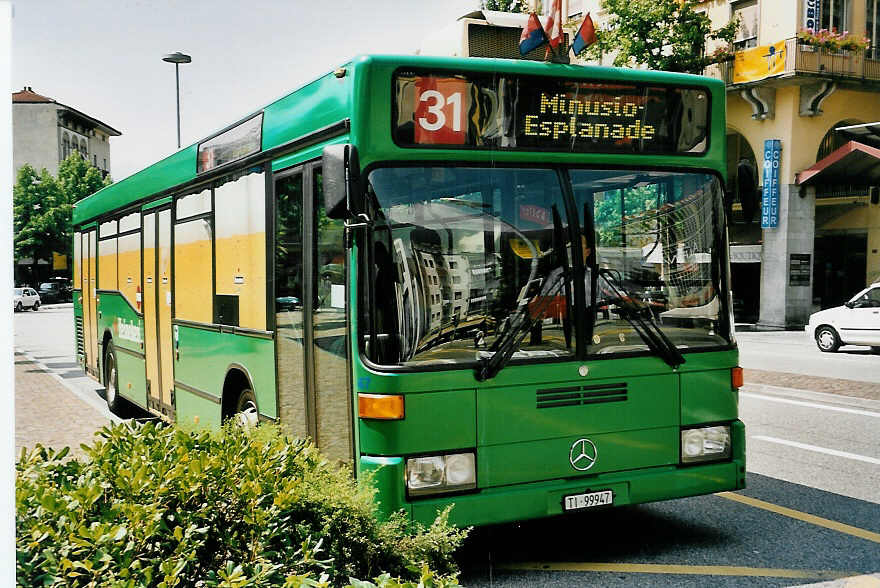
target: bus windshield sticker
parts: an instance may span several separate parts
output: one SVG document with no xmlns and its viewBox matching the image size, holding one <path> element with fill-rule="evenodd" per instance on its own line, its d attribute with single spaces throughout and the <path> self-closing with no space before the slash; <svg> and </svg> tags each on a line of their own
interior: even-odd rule
<svg viewBox="0 0 880 588">
<path fill-rule="evenodd" d="M 392 134 L 395 141 L 400 146 L 465 146 L 484 149 L 513 149 L 611 153 L 704 153 L 708 147 L 709 109 L 708 92 L 704 89 L 526 77 L 504 77 L 488 75 L 440 75 L 401 73 L 395 78 L 395 97 Z"/>
<path fill-rule="evenodd" d="M 262 113 L 261 113 L 198 145 L 197 173 L 202 173 L 231 162 L 236 161 L 260 151 L 262 138 Z"/>
</svg>

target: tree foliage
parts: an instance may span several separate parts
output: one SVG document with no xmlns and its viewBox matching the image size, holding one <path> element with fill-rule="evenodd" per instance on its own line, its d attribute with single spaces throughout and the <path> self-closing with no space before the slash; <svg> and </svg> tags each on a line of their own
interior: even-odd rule
<svg viewBox="0 0 880 588">
<path fill-rule="evenodd" d="M 35 260 L 42 259 L 51 260 L 54 252 L 70 256 L 72 239 L 72 210 L 75 203 L 110 183 L 110 177 L 102 178 L 101 172 L 85 160 L 75 151 L 60 164 L 57 179 L 45 169 L 38 173 L 31 165 L 25 164 L 19 169 L 16 183 L 13 189 L 14 251 L 16 258 L 29 257 Z"/>
<path fill-rule="evenodd" d="M 520 13 L 524 13 L 529 11 L 529 6 L 527 0 L 481 0 L 481 8 L 487 10 Z"/>
<path fill-rule="evenodd" d="M 597 32 L 597 42 L 588 48 L 587 58 L 597 59 L 602 54 L 614 54 L 614 66 L 631 67 L 646 65 L 649 69 L 700 74 L 708 65 L 729 59 L 729 53 L 725 48 L 711 54 L 706 53 L 707 41 L 720 40 L 732 43 L 740 22 L 734 19 L 720 29 L 713 29 L 709 17 L 703 12 L 695 10 L 699 0 L 602 0 L 603 6 L 609 17 L 605 27 Z"/>
</svg>

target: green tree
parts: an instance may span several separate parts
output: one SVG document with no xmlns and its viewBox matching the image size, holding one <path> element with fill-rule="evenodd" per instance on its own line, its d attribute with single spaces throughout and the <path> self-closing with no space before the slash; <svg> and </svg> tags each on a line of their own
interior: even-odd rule
<svg viewBox="0 0 880 588">
<path fill-rule="evenodd" d="M 44 169 L 39 173 L 28 163 L 19 169 L 16 183 L 13 190 L 14 238 L 14 251 L 16 259 L 27 257 L 33 259 L 33 279 L 38 278 L 37 261 L 41 259 L 51 261 L 54 252 L 71 257 L 72 232 L 72 211 L 74 203 L 111 183 L 110 177 L 102 178 L 100 171 L 84 160 L 77 151 L 60 164 L 57 179 Z"/>
<path fill-rule="evenodd" d="M 507 12 L 522 13 L 528 12 L 529 10 L 528 2 L 525 0 L 481 0 L 481 8 L 487 10 Z"/>
<path fill-rule="evenodd" d="M 614 53 L 614 66 L 627 67 L 647 65 L 650 69 L 700 74 L 706 66 L 729 59 L 730 53 L 725 48 L 707 56 L 706 47 L 708 40 L 719 40 L 732 43 L 740 22 L 735 19 L 719 29 L 712 29 L 711 21 L 705 13 L 695 10 L 699 0 L 602 0 L 602 4 L 608 15 L 607 26 L 597 32 L 597 42 L 588 48 L 587 58 L 597 59 L 601 54 Z"/>
</svg>

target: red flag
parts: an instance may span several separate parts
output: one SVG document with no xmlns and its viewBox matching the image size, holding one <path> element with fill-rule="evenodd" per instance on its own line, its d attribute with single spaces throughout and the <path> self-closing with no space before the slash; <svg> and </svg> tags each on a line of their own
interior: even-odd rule
<svg viewBox="0 0 880 588">
<path fill-rule="evenodd" d="M 589 12 L 585 16 L 584 20 L 571 44 L 571 48 L 575 55 L 577 55 L 590 45 L 596 42 L 597 38 L 594 25 Z"/>
<path fill-rule="evenodd" d="M 553 2 L 549 16 L 544 29 L 546 35 L 549 40 L 549 46 L 547 50 L 547 55 L 549 55 L 551 47 L 555 51 L 561 43 L 563 39 L 561 0 L 553 0 Z"/>
<path fill-rule="evenodd" d="M 533 12 L 530 14 L 522 32 L 519 47 L 521 55 L 525 55 L 529 52 L 539 47 L 548 41 L 536 14 Z"/>
</svg>

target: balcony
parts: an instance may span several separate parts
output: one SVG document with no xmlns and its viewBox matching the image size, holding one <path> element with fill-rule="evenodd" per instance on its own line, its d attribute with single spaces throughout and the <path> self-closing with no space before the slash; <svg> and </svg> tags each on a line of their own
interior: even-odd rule
<svg viewBox="0 0 880 588">
<path fill-rule="evenodd" d="M 734 61 L 709 66 L 704 73 L 709 76 L 723 80 L 730 87 L 741 87 L 757 83 L 766 83 L 771 80 L 785 80 L 795 76 L 806 76 L 845 82 L 871 83 L 880 85 L 880 47 L 876 46 L 863 51 L 833 51 L 799 43 L 797 38 L 785 39 L 785 60 L 783 72 L 774 76 L 741 83 L 734 83 Z"/>
</svg>

